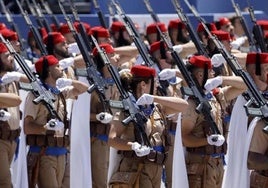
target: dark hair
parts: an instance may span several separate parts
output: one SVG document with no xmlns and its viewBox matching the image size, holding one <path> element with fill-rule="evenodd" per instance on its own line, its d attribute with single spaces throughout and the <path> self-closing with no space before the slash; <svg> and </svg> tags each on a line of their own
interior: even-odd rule
<svg viewBox="0 0 268 188">
<path fill-rule="evenodd" d="M 53 55 L 54 46 L 53 39 L 53 35 L 49 33 L 48 32 L 48 36 L 46 48 L 48 53 L 48 55 Z"/>
<path fill-rule="evenodd" d="M 48 76 L 48 61 L 46 57 L 44 57 L 43 60 L 42 70 L 39 74 L 39 76 L 40 80 L 44 82 L 45 80 Z"/>
</svg>

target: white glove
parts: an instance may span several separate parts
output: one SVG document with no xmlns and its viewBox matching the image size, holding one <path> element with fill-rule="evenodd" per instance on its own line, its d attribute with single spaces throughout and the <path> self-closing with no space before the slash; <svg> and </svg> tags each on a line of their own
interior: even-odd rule
<svg viewBox="0 0 268 188">
<path fill-rule="evenodd" d="M 72 80 L 70 79 L 64 78 L 60 78 L 56 80 L 56 86 L 58 89 L 62 89 L 63 88 L 71 85 L 72 84 Z"/>
<path fill-rule="evenodd" d="M 223 81 L 222 76 L 216 76 L 218 77 L 208 79 L 205 84 L 204 87 L 206 90 L 208 92 L 212 90 L 222 84 Z"/>
<path fill-rule="evenodd" d="M 57 119 L 53 119 L 49 120 L 45 126 L 46 129 L 48 130 L 52 130 L 56 131 L 64 129 L 64 125 L 63 122 L 62 122 Z"/>
<path fill-rule="evenodd" d="M 14 81 L 19 81 L 21 77 L 23 74 L 19 72 L 14 71 L 10 72 L 7 72 L 6 75 L 5 73 L 1 79 L 3 85 L 4 83 L 4 85 L 10 83 Z"/>
<path fill-rule="evenodd" d="M 151 147 L 145 146 L 141 146 L 138 142 L 134 142 L 133 144 L 132 142 L 131 148 L 134 152 L 135 150 L 136 155 L 139 157 L 145 156 L 149 154 L 151 149 L 149 148 Z"/>
<path fill-rule="evenodd" d="M 81 53 L 79 48 L 76 42 L 69 44 L 68 47 L 68 53 L 70 54 L 74 54 L 72 53 L 76 54 L 80 54 Z"/>
<path fill-rule="evenodd" d="M 218 134 L 214 134 L 212 135 L 211 135 L 207 137 L 207 141 L 209 145 L 221 146 L 225 141 L 225 137 L 224 139 L 223 135 Z"/>
<path fill-rule="evenodd" d="M 173 45 L 173 50 L 179 53 L 183 50 L 183 46 L 181 45 L 175 45 L 174 47 Z"/>
<path fill-rule="evenodd" d="M 165 68 L 167 69 L 163 69 L 159 74 L 159 79 L 162 80 L 168 80 L 176 76 L 176 74 L 177 70 L 175 69 L 171 69 Z"/>
<path fill-rule="evenodd" d="M 152 104 L 154 100 L 154 96 L 149 94 L 143 94 L 136 102 L 137 105 L 145 105 Z"/>
<path fill-rule="evenodd" d="M 2 109 L 0 111 L 0 119 L 1 121 L 5 121 L 9 120 L 9 119 L 11 116 L 12 115 L 8 112 Z"/>
<path fill-rule="evenodd" d="M 74 63 L 74 58 L 72 57 L 68 57 L 70 58 L 65 58 L 59 61 L 59 65 L 64 69 L 65 69 L 73 65 Z"/>
<path fill-rule="evenodd" d="M 110 113 L 104 112 L 102 112 L 98 114 L 97 113 L 96 118 L 97 120 L 104 124 L 110 123 L 113 117 Z"/>
<path fill-rule="evenodd" d="M 243 36 L 245 37 L 240 37 L 235 40 L 231 42 L 231 45 L 233 49 L 239 49 L 239 47 L 245 43 L 247 39 L 247 37 Z"/>
<path fill-rule="evenodd" d="M 222 54 L 214 54 L 211 58 L 211 62 L 213 66 L 214 67 L 218 67 L 225 63 L 226 61 L 224 57 L 223 58 Z"/>
</svg>

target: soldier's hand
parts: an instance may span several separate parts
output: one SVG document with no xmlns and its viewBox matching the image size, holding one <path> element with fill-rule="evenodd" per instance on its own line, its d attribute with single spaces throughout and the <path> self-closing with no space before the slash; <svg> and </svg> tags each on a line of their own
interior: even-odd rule
<svg viewBox="0 0 268 188">
<path fill-rule="evenodd" d="M 221 76 L 216 76 L 218 77 L 208 79 L 205 84 L 204 87 L 206 90 L 208 92 L 212 90 L 222 84 L 223 80 Z"/>
<path fill-rule="evenodd" d="M 154 100 L 154 96 L 149 94 L 143 94 L 136 102 L 137 105 L 145 105 L 152 104 Z"/>
<path fill-rule="evenodd" d="M 6 121 L 10 119 L 11 115 L 10 113 L 2 109 L 0 111 L 0 120 L 2 121 Z"/>
<path fill-rule="evenodd" d="M 139 157 L 145 156 L 149 154 L 151 149 L 151 148 L 147 146 L 143 146 L 138 143 L 139 142 L 135 142 L 131 144 L 131 148 L 134 152 L 135 150 L 136 155 Z"/>
<path fill-rule="evenodd" d="M 13 71 L 11 72 L 7 72 L 6 75 L 5 73 L 1 79 L 3 85 L 10 83 L 14 81 L 19 81 L 21 77 L 23 74 L 19 72 Z"/>
<path fill-rule="evenodd" d="M 167 69 L 163 69 L 159 74 L 159 79 L 162 80 L 168 80 L 175 77 L 176 76 L 176 72 L 179 71 L 175 69 L 171 69 L 165 68 Z"/>
<path fill-rule="evenodd" d="M 225 58 L 221 55 L 223 54 L 218 53 L 220 54 L 214 54 L 211 58 L 211 62 L 214 68 L 215 67 L 219 67 L 226 62 Z"/>
<path fill-rule="evenodd" d="M 68 53 L 71 54 L 80 54 L 81 53 L 77 43 L 75 42 L 68 45 Z"/>
<path fill-rule="evenodd" d="M 56 80 L 56 87 L 59 89 L 61 89 L 68 86 L 72 85 L 72 80 L 70 79 L 64 78 L 60 78 Z"/>
<path fill-rule="evenodd" d="M 96 118 L 97 120 L 104 124 L 110 123 L 112 120 L 113 116 L 109 113 L 105 112 L 102 112 L 98 114 L 97 113 Z"/>
<path fill-rule="evenodd" d="M 65 58 L 59 61 L 59 65 L 64 69 L 65 69 L 73 65 L 74 63 L 74 58 L 72 57 L 68 57 L 70 58 Z"/>
<path fill-rule="evenodd" d="M 225 141 L 225 137 L 224 139 L 223 135 L 217 134 L 213 134 L 207 137 L 207 141 L 209 145 L 221 146 Z"/>
<path fill-rule="evenodd" d="M 63 122 L 62 122 L 57 119 L 52 119 L 48 121 L 44 127 L 48 130 L 53 130 L 55 131 L 64 129 L 64 125 Z"/>
</svg>

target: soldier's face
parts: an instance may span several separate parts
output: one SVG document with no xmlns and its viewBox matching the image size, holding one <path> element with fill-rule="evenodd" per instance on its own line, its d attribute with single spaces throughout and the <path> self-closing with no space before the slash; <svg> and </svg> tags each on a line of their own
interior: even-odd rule
<svg viewBox="0 0 268 188">
<path fill-rule="evenodd" d="M 0 54 L 1 62 L 2 66 L 1 64 L 2 70 L 0 71 L 14 71 L 14 58 L 9 52 L 5 52 L 5 53 Z"/>
</svg>

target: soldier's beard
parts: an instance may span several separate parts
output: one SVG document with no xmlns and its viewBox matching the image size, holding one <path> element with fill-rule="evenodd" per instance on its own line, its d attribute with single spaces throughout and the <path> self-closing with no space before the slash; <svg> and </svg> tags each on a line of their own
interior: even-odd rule
<svg viewBox="0 0 268 188">
<path fill-rule="evenodd" d="M 66 51 L 60 50 L 55 48 L 54 51 L 54 53 L 63 58 L 67 58 L 71 56 L 70 55 L 66 49 Z"/>
</svg>

